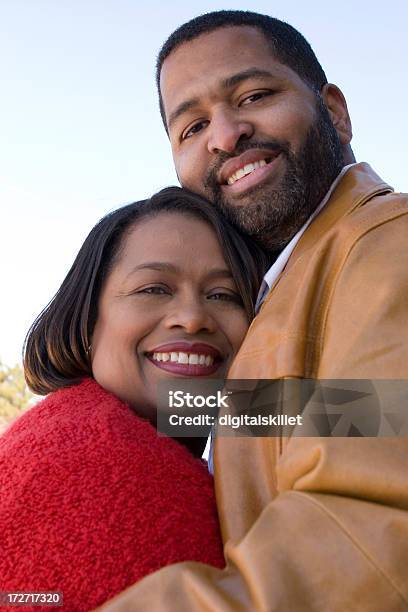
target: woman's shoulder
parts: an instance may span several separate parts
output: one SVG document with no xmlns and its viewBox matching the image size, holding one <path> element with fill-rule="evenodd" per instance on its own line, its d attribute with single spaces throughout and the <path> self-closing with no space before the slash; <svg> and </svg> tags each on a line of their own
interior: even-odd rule
<svg viewBox="0 0 408 612">
<path fill-rule="evenodd" d="M 0 490 L 4 494 L 9 493 L 12 498 L 41 490 L 43 495 L 56 498 L 59 505 L 62 498 L 71 499 L 69 506 L 73 508 L 81 496 L 85 505 L 120 499 L 125 507 L 130 497 L 136 505 L 143 505 L 147 500 L 162 499 L 163 491 L 169 496 L 177 496 L 179 487 L 193 497 L 200 491 L 200 495 L 212 495 L 212 480 L 203 463 L 188 452 L 186 448 L 171 438 L 160 436 L 149 422 L 141 418 L 127 405 L 103 389 L 93 379 L 86 379 L 76 386 L 60 390 L 51 394 L 12 425 L 0 438 Z"/>
<path fill-rule="evenodd" d="M 85 378 L 79 384 L 57 390 L 51 393 L 12 423 L 0 438 L 0 456 L 5 447 L 14 445 L 27 447 L 39 442 L 44 445 L 60 445 L 65 446 L 84 435 L 90 433 L 89 428 L 96 433 L 107 426 L 108 421 L 117 418 L 125 418 L 131 409 L 106 391 L 91 378 Z"/>
<path fill-rule="evenodd" d="M 9 427 L 0 439 L 0 449 L 10 439 L 18 439 L 27 438 L 32 441 L 41 439 L 42 443 L 53 442 L 65 446 L 71 442 L 77 443 L 81 438 L 99 440 L 104 439 L 104 434 L 119 435 L 130 429 L 134 432 L 139 430 L 144 432 L 142 437 L 155 437 L 155 430 L 147 421 L 141 418 L 126 404 L 104 389 L 93 378 L 85 378 L 75 385 L 57 390 L 51 393 L 22 415 Z"/>
<path fill-rule="evenodd" d="M 46 464 L 53 465 L 58 464 L 67 470 L 81 462 L 81 470 L 91 472 L 95 470 L 99 473 L 101 465 L 123 464 L 123 476 L 133 470 L 132 474 L 139 470 L 145 472 L 146 467 L 153 471 L 163 469 L 163 463 L 167 463 L 167 470 L 177 469 L 194 474 L 206 469 L 185 448 L 170 438 L 159 436 L 154 428 L 147 420 L 140 417 L 126 404 L 109 392 L 104 389 L 92 378 L 86 378 L 76 385 L 53 392 L 13 423 L 0 438 L 0 462 L 6 460 L 10 468 L 10 462 L 34 469 L 41 469 Z"/>
<path fill-rule="evenodd" d="M 0 563 L 0 572 L 8 591 L 24 583 L 26 589 L 33 590 L 41 584 L 49 590 L 57 581 L 70 610 L 92 609 L 147 574 L 167 564 L 192 559 L 221 566 L 223 557 L 213 493 L 212 479 L 202 464 L 176 441 L 158 436 L 151 424 L 140 418 L 125 404 L 102 389 L 93 380 L 84 380 L 79 385 L 53 393 L 16 422 L 0 439 L 0 528 L 5 546 Z"/>
</svg>

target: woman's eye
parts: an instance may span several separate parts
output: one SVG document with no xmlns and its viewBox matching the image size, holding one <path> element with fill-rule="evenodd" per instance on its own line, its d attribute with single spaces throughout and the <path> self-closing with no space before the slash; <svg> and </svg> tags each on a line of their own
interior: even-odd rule
<svg viewBox="0 0 408 612">
<path fill-rule="evenodd" d="M 240 102 L 240 106 L 248 105 L 268 96 L 273 92 L 269 91 L 262 91 L 260 92 L 256 92 L 245 98 Z"/>
<path fill-rule="evenodd" d="M 210 295 L 209 295 L 207 299 L 211 300 L 220 301 L 224 301 L 231 302 L 242 305 L 242 298 L 238 294 L 232 293 L 221 292 L 217 292 Z"/>
<path fill-rule="evenodd" d="M 136 292 L 140 294 L 157 295 L 167 295 L 169 292 L 169 290 L 161 286 L 151 286 L 140 289 Z"/>
<path fill-rule="evenodd" d="M 191 137 L 198 133 L 208 125 L 208 121 L 199 121 L 193 125 L 187 130 L 183 133 L 182 138 L 182 140 L 184 140 Z"/>
</svg>

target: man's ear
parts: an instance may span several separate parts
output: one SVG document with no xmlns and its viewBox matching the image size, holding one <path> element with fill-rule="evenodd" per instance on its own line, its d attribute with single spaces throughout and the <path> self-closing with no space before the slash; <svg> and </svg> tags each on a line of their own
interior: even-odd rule
<svg viewBox="0 0 408 612">
<path fill-rule="evenodd" d="M 326 106 L 339 137 L 340 143 L 345 146 L 350 144 L 352 137 L 352 129 L 351 122 L 347 107 L 346 101 L 342 92 L 336 85 L 328 83 L 321 89 L 321 95 Z"/>
</svg>

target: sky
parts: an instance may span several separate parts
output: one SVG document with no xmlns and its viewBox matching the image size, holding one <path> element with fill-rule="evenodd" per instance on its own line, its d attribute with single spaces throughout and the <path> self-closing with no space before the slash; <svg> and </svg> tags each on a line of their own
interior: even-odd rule
<svg viewBox="0 0 408 612">
<path fill-rule="evenodd" d="M 86 235 L 102 215 L 126 203 L 145 198 L 164 186 L 177 183 L 168 142 L 159 114 L 154 79 L 155 58 L 164 40 L 179 25 L 193 17 L 212 10 L 241 9 L 265 13 L 289 22 L 301 31 L 311 43 L 327 74 L 329 81 L 338 84 L 346 96 L 354 128 L 353 148 L 358 161 L 367 161 L 399 191 L 408 191 L 406 171 L 408 132 L 407 110 L 408 106 L 407 41 L 408 3 L 404 0 L 317 1 L 289 0 L 278 2 L 235 2 L 185 1 L 73 0 L 0 0 L 0 44 L 1 72 L 0 115 L 0 189 L 1 215 L 0 263 L 1 268 L 0 331 L 0 360 L 10 365 L 20 361 L 23 341 L 30 324 L 58 289 Z"/>
</svg>

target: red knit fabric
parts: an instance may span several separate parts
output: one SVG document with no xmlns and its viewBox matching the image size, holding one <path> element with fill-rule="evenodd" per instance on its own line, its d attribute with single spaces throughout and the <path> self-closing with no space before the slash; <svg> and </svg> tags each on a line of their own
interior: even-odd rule
<svg viewBox="0 0 408 612">
<path fill-rule="evenodd" d="M 63 591 L 64 608 L 70 612 L 91 610 L 144 576 L 170 563 L 192 559 L 223 568 L 224 562 L 211 478 L 204 464 L 173 440 L 159 436 L 148 422 L 140 418 L 127 406 L 103 389 L 93 379 L 86 379 L 81 384 L 53 393 L 13 424 L 0 438 L 0 591 Z M 37 612 L 40 608 L 27 606 L 23 610 Z"/>
</svg>

